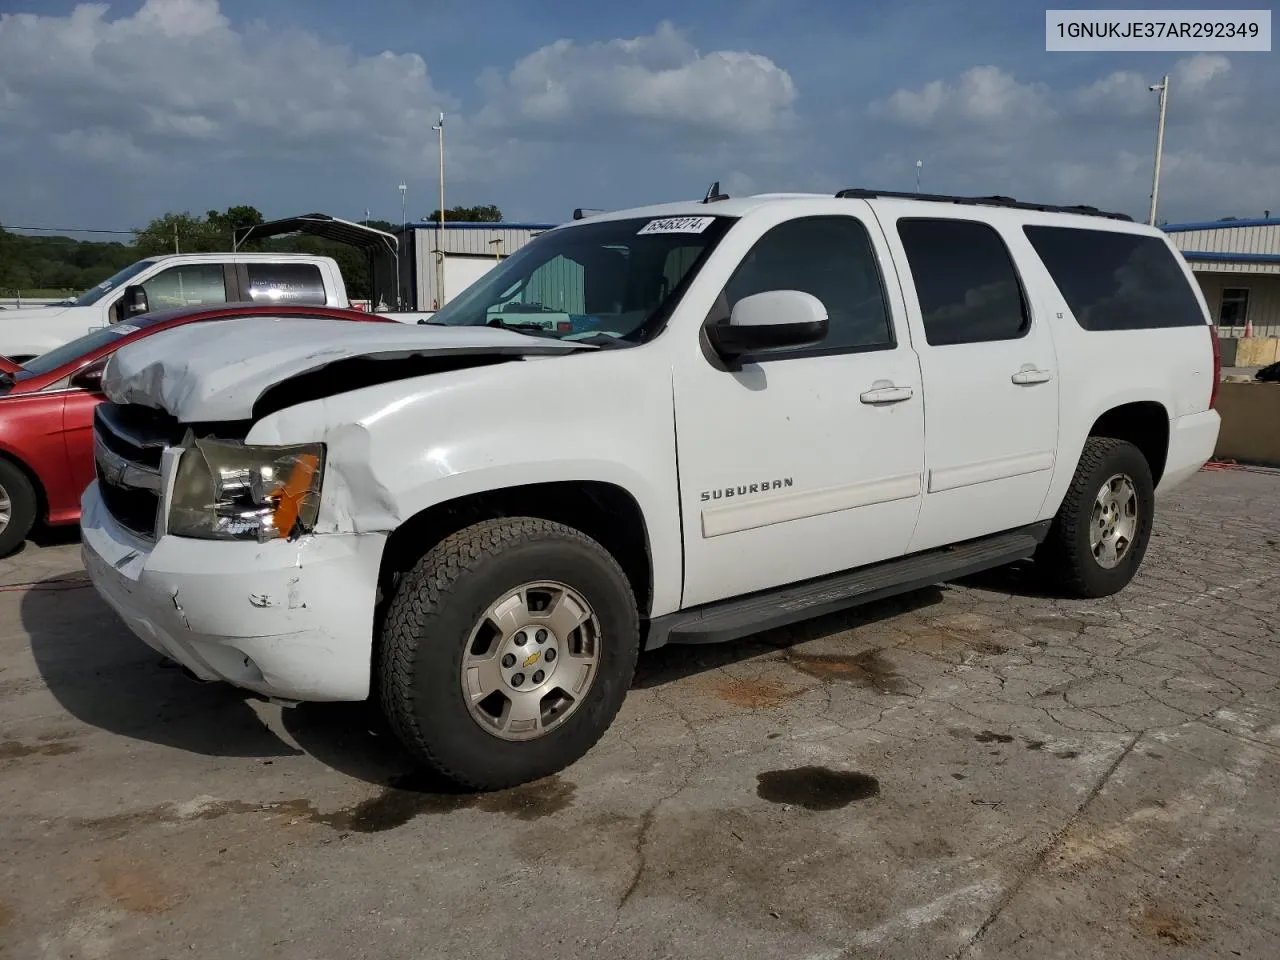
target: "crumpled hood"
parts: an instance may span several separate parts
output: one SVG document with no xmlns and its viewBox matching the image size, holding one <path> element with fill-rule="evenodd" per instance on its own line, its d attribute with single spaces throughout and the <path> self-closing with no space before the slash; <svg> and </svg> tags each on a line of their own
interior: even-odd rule
<svg viewBox="0 0 1280 960">
<path fill-rule="evenodd" d="M 59 316 L 71 309 L 87 309 L 85 308 L 57 307 L 31 307 L 33 308 L 10 309 L 0 310 L 0 322 L 8 321 L 35 322 Z"/>
<path fill-rule="evenodd" d="M 256 402 L 271 386 L 342 360 L 357 358 L 388 359 L 449 354 L 530 356 L 561 354 L 590 347 L 488 327 L 442 327 L 301 318 L 249 317 L 186 325 L 162 331 L 122 347 L 107 365 L 102 381 L 102 390 L 111 402 L 139 404 L 164 410 L 182 422 L 212 422 L 250 419 Z"/>
</svg>

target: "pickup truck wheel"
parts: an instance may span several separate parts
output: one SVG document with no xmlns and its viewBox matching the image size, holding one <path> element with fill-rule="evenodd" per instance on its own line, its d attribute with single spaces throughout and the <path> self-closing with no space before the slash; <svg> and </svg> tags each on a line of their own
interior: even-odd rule
<svg viewBox="0 0 1280 960">
<path fill-rule="evenodd" d="M 35 492 L 26 475 L 10 462 L 0 459 L 0 556 L 6 556 L 15 550 L 22 543 L 35 522 L 37 510 L 37 500 Z"/>
<path fill-rule="evenodd" d="M 506 518 L 478 523 L 449 537 L 432 549 L 401 580 L 388 610 L 382 637 L 379 692 L 384 712 L 400 739 L 424 764 L 465 787 L 483 790 L 503 789 L 551 775 L 574 763 L 598 742 L 615 717 L 633 678 L 640 642 L 636 602 L 626 576 L 614 558 L 594 540 L 567 526 L 535 518 Z"/>
<path fill-rule="evenodd" d="M 1074 477 L 1048 535 L 1036 555 L 1036 565 L 1042 569 L 1046 582 L 1067 595 L 1082 598 L 1096 598 L 1116 594 L 1130 582 L 1142 562 L 1151 534 L 1155 502 L 1153 477 L 1145 457 L 1134 445 L 1117 439 L 1092 437 L 1086 443 Z"/>
</svg>

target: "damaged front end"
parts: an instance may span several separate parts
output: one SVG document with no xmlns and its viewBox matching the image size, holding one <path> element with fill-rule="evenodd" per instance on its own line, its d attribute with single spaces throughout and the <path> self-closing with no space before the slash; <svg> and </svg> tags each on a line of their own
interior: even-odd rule
<svg viewBox="0 0 1280 960">
<path fill-rule="evenodd" d="M 138 405 L 104 403 L 95 408 L 96 481 L 82 497 L 82 557 L 95 589 L 143 641 L 202 680 L 222 680 L 265 696 L 285 700 L 360 700 L 368 695 L 374 599 L 384 536 L 353 534 L 314 536 L 328 451 L 324 444 L 261 445 L 244 442 L 251 423 L 183 424 L 167 413 Z"/>
<path fill-rule="evenodd" d="M 279 538 L 295 539 L 316 529 L 326 451 L 323 443 L 284 445 L 248 445 L 238 441 L 199 439 L 189 432 L 179 455 L 170 497 L 167 531 L 174 535 L 198 539 L 266 541 Z"/>
</svg>

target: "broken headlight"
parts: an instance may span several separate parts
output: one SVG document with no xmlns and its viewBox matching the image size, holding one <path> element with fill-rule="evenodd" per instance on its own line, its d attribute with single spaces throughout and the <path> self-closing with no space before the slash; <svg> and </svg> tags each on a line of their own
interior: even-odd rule
<svg viewBox="0 0 1280 960">
<path fill-rule="evenodd" d="M 168 533 L 190 538 L 264 541 L 310 533 L 314 528 L 319 508 L 325 449 L 323 444 L 260 446 L 217 440 L 197 440 L 181 454 L 175 477 L 168 520 Z"/>
</svg>

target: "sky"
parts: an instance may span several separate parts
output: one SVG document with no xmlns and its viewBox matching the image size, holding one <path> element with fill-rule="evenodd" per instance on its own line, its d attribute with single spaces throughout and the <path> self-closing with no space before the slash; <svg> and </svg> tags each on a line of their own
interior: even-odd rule
<svg viewBox="0 0 1280 960">
<path fill-rule="evenodd" d="M 0 225 L 129 230 L 169 211 L 203 212 L 245 202 L 271 218 L 316 211 L 353 219 L 401 220 L 401 182 L 409 221 L 437 209 L 439 158 L 433 123 L 445 111 L 445 206 L 496 203 L 509 221 L 564 222 L 576 207 L 615 208 L 701 196 L 715 179 L 732 195 L 778 191 L 832 191 L 851 186 L 914 190 L 918 162 L 925 192 L 1009 195 L 1032 201 L 1100 206 L 1145 219 L 1150 195 L 1158 99 L 1147 86 L 1171 75 L 1159 216 L 1172 222 L 1280 212 L 1280 64 L 1275 53 L 1046 53 L 1043 6 L 1016 0 L 905 0 L 897 5 L 856 0 L 655 0 L 633 4 L 548 0 L 128 0 L 83 4 L 61 0 L 0 0 Z"/>
</svg>

